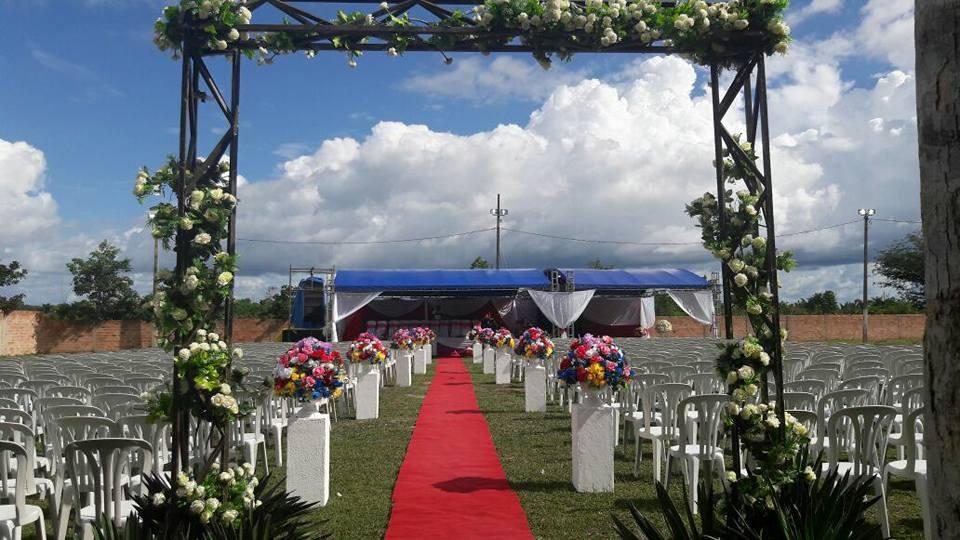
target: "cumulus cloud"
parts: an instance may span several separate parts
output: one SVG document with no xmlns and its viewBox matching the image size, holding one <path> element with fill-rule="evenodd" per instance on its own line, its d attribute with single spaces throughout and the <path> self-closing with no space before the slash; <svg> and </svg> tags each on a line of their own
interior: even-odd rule
<svg viewBox="0 0 960 540">
<path fill-rule="evenodd" d="M 35 235 L 49 232 L 58 222 L 57 205 L 52 195 L 45 188 L 46 161 L 42 151 L 25 142 L 13 142 L 0 139 L 0 213 L 3 217 L 3 225 L 0 229 L 0 245 L 11 245 Z"/>
</svg>

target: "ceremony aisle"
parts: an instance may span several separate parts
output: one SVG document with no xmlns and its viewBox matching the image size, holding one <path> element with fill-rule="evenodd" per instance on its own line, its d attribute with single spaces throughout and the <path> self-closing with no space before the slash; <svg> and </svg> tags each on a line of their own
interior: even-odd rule
<svg viewBox="0 0 960 540">
<path fill-rule="evenodd" d="M 415 429 L 393 493 L 393 505 L 386 539 L 422 538 L 495 538 L 499 539 L 532 538 L 526 519 L 518 498 L 507 482 L 483 414 L 479 410 L 470 375 L 461 358 L 447 358 L 436 361 L 436 373 L 422 405 Z"/>
</svg>

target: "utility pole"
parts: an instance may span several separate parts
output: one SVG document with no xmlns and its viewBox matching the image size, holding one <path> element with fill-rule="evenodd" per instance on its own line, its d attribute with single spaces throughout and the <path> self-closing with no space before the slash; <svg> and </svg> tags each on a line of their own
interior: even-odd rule
<svg viewBox="0 0 960 540">
<path fill-rule="evenodd" d="M 863 217 L 864 226 L 863 239 L 863 282 L 862 305 L 863 310 L 862 319 L 862 339 L 863 343 L 867 343 L 868 339 L 868 242 L 869 220 L 876 212 L 875 208 L 866 209 L 862 208 L 858 210 L 859 215 Z"/>
<path fill-rule="evenodd" d="M 499 271 L 501 263 L 501 244 L 500 240 L 501 234 L 501 224 L 502 218 L 508 214 L 508 209 L 501 209 L 501 197 L 499 193 L 497 195 L 497 209 L 490 209 L 490 214 L 496 217 L 496 251 L 495 268 Z"/>
</svg>

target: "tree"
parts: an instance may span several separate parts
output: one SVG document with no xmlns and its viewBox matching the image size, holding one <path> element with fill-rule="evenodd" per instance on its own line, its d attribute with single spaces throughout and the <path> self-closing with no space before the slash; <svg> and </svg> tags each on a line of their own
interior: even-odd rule
<svg viewBox="0 0 960 540">
<path fill-rule="evenodd" d="M 587 263 L 587 267 L 592 269 L 605 270 L 614 269 L 613 265 L 608 265 L 604 263 L 599 259 L 595 259 Z"/>
<path fill-rule="evenodd" d="M 23 279 L 27 274 L 27 270 L 22 268 L 19 262 L 15 260 L 6 265 L 0 263 L 0 287 L 7 287 L 15 285 Z M 9 297 L 0 296 L 0 314 L 6 314 L 22 307 L 24 294 L 17 294 Z"/>
<path fill-rule="evenodd" d="M 888 248 L 879 252 L 876 258 L 875 272 L 883 277 L 882 285 L 896 289 L 900 293 L 901 297 L 919 307 L 924 306 L 924 264 L 923 241 L 922 232 L 908 234 L 905 238 Z"/>
<path fill-rule="evenodd" d="M 258 301 L 246 298 L 238 299 L 234 301 L 234 317 L 240 319 L 257 319 L 261 320 L 278 319 L 288 319 L 290 315 L 290 288 L 285 285 L 280 288 L 279 292 L 268 296 Z"/>
<path fill-rule="evenodd" d="M 957 0 L 915 0 L 916 81 L 920 176 L 925 262 L 926 330 L 924 339 L 925 379 L 927 416 L 924 433 L 927 451 L 928 485 L 932 538 L 960 538 L 960 466 L 960 381 L 960 224 L 960 128 L 960 19 Z"/>
<path fill-rule="evenodd" d="M 73 289 L 75 294 L 87 297 L 74 305 L 77 309 L 72 318 L 78 318 L 83 313 L 87 313 L 89 318 L 100 321 L 105 320 L 135 318 L 140 305 L 140 297 L 132 287 L 132 279 L 123 274 L 132 271 L 130 258 L 118 259 L 120 249 L 104 239 L 95 251 L 91 252 L 87 259 L 74 258 L 66 266 L 73 275 Z"/>
<path fill-rule="evenodd" d="M 490 267 L 489 262 L 481 256 L 477 256 L 470 265 L 469 269 L 489 269 Z"/>
<path fill-rule="evenodd" d="M 687 314 L 666 294 L 654 294 L 655 315 L 659 316 L 683 316 Z"/>
</svg>

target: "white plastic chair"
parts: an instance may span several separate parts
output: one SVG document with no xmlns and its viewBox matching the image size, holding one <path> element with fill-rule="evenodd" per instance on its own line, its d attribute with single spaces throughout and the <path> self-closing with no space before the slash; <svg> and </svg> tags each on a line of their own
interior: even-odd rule
<svg viewBox="0 0 960 540">
<path fill-rule="evenodd" d="M 93 540 L 94 536 L 93 526 L 102 518 L 112 521 L 118 527 L 122 527 L 128 516 L 135 513 L 133 501 L 127 498 L 126 492 L 129 475 L 124 473 L 129 469 L 130 455 L 140 453 L 139 462 L 143 464 L 143 474 L 150 474 L 153 461 L 151 444 L 143 440 L 124 438 L 106 438 L 71 442 L 65 449 L 66 467 L 73 485 L 92 485 L 93 504 L 85 505 L 79 489 L 74 492 L 74 504 L 77 509 L 75 521 L 77 528 L 82 530 L 82 540 Z"/>
<path fill-rule="evenodd" d="M 824 470 L 836 470 L 841 477 L 848 473 L 850 478 L 859 477 L 866 477 L 870 478 L 880 499 L 881 523 L 883 535 L 886 539 L 890 534 L 885 488 L 882 478 L 887 437 L 897 411 L 892 407 L 880 405 L 852 407 L 836 411 L 831 415 L 827 425 L 827 433 L 831 441 L 828 451 L 829 462 L 823 464 Z M 840 451 L 847 451 L 848 461 L 839 461 Z"/>
<path fill-rule="evenodd" d="M 17 461 L 16 476 L 11 483 L 10 472 L 7 467 L 0 467 L 0 488 L 5 493 L 14 492 L 14 504 L 0 505 L 0 539 L 9 540 L 22 538 L 22 527 L 36 522 L 38 537 L 42 540 L 46 540 L 45 520 L 43 511 L 39 506 L 26 504 L 26 497 L 29 472 L 28 457 L 26 450 L 22 445 L 11 441 L 0 440 L 0 460 L 5 463 L 10 461 L 11 457 Z"/>
<path fill-rule="evenodd" d="M 634 477 L 638 474 L 639 465 L 642 455 L 640 448 L 640 439 L 651 440 L 653 448 L 653 475 L 654 481 L 661 481 L 661 464 L 666 458 L 666 449 L 672 441 L 677 440 L 679 436 L 679 427 L 683 421 L 676 416 L 677 408 L 681 400 L 690 396 L 694 392 L 689 385 L 681 383 L 668 383 L 653 386 L 645 390 L 642 397 L 643 418 L 644 426 L 635 432 L 635 452 Z M 659 423 L 655 419 L 655 412 L 659 412 L 660 416 Z"/>
<path fill-rule="evenodd" d="M 691 511 L 697 513 L 698 486 L 699 470 L 702 463 L 706 472 L 706 482 L 712 485 L 714 473 L 719 473 L 724 470 L 723 451 L 718 442 L 720 431 L 721 412 L 730 399 L 727 394 L 708 394 L 688 397 L 680 401 L 677 407 L 676 417 L 684 419 L 684 425 L 680 432 L 678 444 L 670 447 L 667 456 L 667 461 L 665 487 L 669 487 L 672 458 L 682 461 L 684 479 L 687 481 L 687 496 Z"/>
<path fill-rule="evenodd" d="M 917 494 L 920 500 L 923 520 L 924 540 L 932 540 L 930 511 L 928 495 L 926 487 L 927 477 L 926 459 L 918 459 L 917 444 L 905 444 L 905 459 L 899 459 L 886 464 L 883 474 L 884 493 L 888 493 L 889 479 L 890 475 L 914 480 Z M 922 407 L 912 411 L 905 416 L 903 423 L 903 438 L 908 441 L 915 440 L 916 425 L 922 424 L 926 409 Z"/>
</svg>

